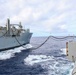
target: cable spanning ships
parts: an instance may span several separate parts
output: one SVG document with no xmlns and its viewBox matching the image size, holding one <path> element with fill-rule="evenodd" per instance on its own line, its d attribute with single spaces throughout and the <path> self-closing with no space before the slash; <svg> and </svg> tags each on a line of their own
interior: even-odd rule
<svg viewBox="0 0 76 75">
<path fill-rule="evenodd" d="M 21 26 L 21 22 L 18 24 L 10 24 L 10 19 L 7 19 L 7 22 L 5 27 L 2 27 L 1 25 L 0 30 L 0 51 L 7 50 L 19 47 L 30 43 L 30 39 L 32 35 L 32 34 L 29 29 L 23 29 L 22 24 Z"/>
</svg>

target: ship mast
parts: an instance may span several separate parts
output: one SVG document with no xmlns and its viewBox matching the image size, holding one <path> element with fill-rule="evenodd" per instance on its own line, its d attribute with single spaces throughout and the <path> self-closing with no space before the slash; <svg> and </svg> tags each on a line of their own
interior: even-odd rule
<svg viewBox="0 0 76 75">
<path fill-rule="evenodd" d="M 7 36 L 10 36 L 10 19 L 7 19 L 6 27 L 7 29 Z"/>
</svg>

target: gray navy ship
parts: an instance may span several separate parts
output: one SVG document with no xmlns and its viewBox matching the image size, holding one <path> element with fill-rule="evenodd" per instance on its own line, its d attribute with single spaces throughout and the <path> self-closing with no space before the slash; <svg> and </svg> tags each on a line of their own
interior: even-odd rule
<svg viewBox="0 0 76 75">
<path fill-rule="evenodd" d="M 22 24 L 21 26 L 21 22 L 18 24 L 12 24 L 10 23 L 10 19 L 7 19 L 7 22 L 5 27 L 1 26 L 0 27 L 0 51 L 7 50 L 19 47 L 30 43 L 30 37 L 31 39 L 32 34 L 29 29 L 23 29 Z"/>
</svg>

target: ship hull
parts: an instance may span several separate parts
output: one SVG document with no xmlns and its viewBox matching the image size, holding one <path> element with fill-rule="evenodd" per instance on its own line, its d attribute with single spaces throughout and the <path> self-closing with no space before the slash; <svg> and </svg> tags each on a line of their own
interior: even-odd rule
<svg viewBox="0 0 76 75">
<path fill-rule="evenodd" d="M 0 40 L 0 51 L 2 51 L 16 48 L 21 46 L 24 47 L 22 46 L 30 43 L 30 39 L 32 35 L 32 33 L 28 32 L 24 32 L 26 33 L 23 33 L 19 36 L 11 36 L 13 37 L 9 36 L 11 37 L 5 36 L 7 37 L 1 37 Z"/>
</svg>

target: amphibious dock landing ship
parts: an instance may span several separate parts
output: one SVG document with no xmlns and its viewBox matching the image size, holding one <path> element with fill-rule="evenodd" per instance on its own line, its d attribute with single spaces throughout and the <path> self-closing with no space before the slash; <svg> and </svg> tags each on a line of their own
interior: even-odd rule
<svg viewBox="0 0 76 75">
<path fill-rule="evenodd" d="M 29 29 L 23 29 L 22 24 L 21 26 L 21 22 L 18 24 L 10 24 L 10 20 L 8 19 L 7 18 L 7 22 L 5 27 L 1 26 L 0 27 L 0 51 L 11 49 L 25 45 L 30 43 L 30 39 L 32 35 L 32 34 Z"/>
</svg>

